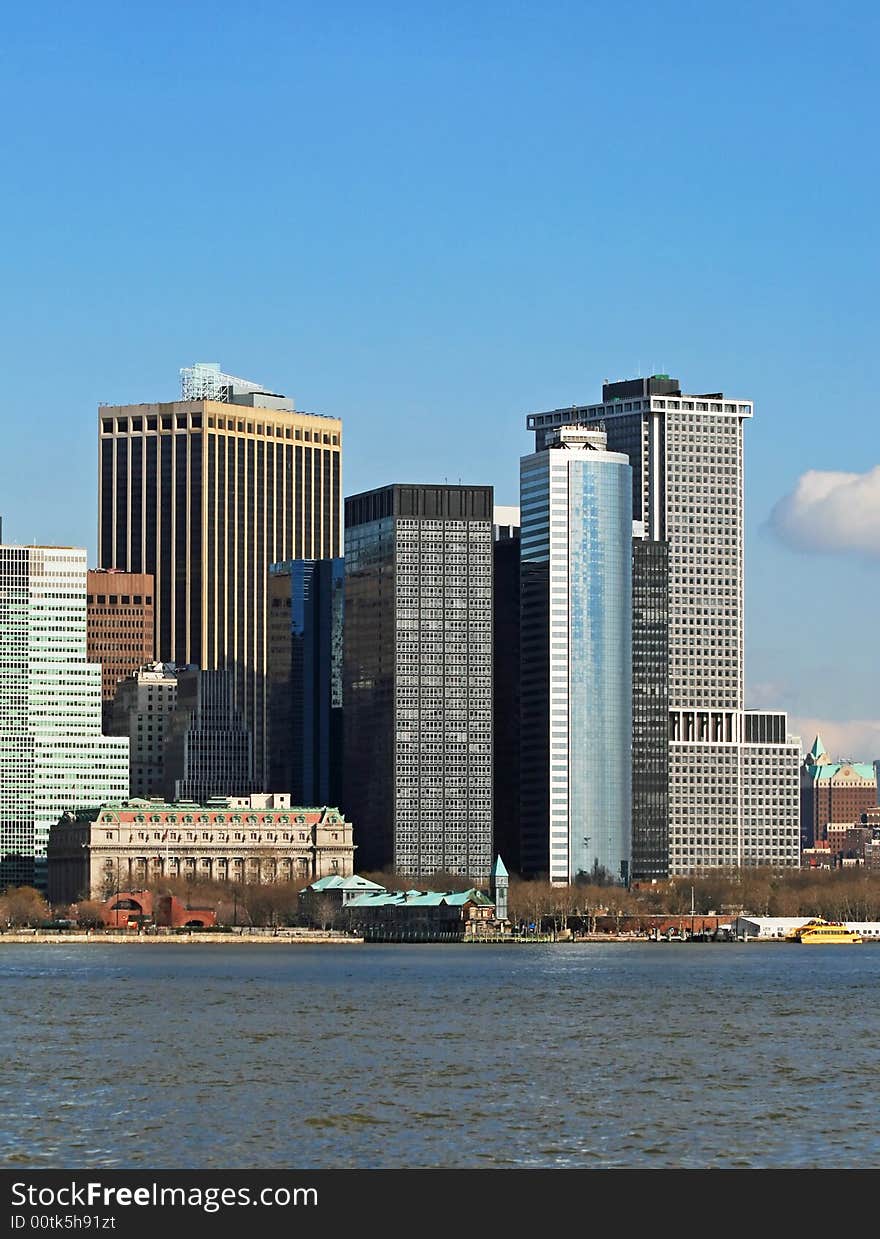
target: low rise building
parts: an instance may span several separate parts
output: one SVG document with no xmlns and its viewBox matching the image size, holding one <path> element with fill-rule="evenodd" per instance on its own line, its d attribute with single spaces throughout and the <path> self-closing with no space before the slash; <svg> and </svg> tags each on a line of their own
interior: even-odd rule
<svg viewBox="0 0 880 1239">
<path fill-rule="evenodd" d="M 105 927 L 115 929 L 144 929 L 152 926 L 166 928 L 211 928 L 217 923 L 216 909 L 208 905 L 192 904 L 170 894 L 155 894 L 149 891 L 122 891 L 104 901 L 100 911 Z"/>
<path fill-rule="evenodd" d="M 327 912 L 333 920 L 355 899 L 362 895 L 386 893 L 386 888 L 359 875 L 342 876 L 337 873 L 317 879 L 300 893 L 300 900 L 303 914 L 311 922 L 327 919 Z"/>
<path fill-rule="evenodd" d="M 163 877 L 203 881 L 250 883 L 308 880 L 330 875 L 349 876 L 355 867 L 352 825 L 336 807 L 292 807 L 287 796 L 257 795 L 218 799 L 204 803 L 136 799 L 64 815 L 50 830 L 48 849 L 50 903 L 72 902 L 83 897 L 105 898 L 124 890 L 140 889 Z"/>
<path fill-rule="evenodd" d="M 510 928 L 496 919 L 494 902 L 483 892 L 472 888 L 462 892 L 402 891 L 383 891 L 364 894 L 351 900 L 346 909 L 350 929 L 373 941 L 453 941 L 500 936 Z"/>
</svg>

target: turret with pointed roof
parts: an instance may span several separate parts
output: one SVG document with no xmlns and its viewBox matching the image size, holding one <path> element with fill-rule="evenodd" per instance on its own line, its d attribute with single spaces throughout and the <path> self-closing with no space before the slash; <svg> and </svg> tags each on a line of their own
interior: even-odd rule
<svg viewBox="0 0 880 1239">
<path fill-rule="evenodd" d="M 501 857 L 497 854 L 490 873 L 490 895 L 494 902 L 496 919 L 503 921 L 508 920 L 508 899 L 509 877 L 508 872 Z"/>
</svg>

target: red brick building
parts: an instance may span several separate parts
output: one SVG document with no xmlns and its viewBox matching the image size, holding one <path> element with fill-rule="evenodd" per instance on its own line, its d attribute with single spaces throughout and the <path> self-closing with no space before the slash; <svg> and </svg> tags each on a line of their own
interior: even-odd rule
<svg viewBox="0 0 880 1239">
<path fill-rule="evenodd" d="M 116 929 L 143 928 L 151 925 L 170 928 L 207 928 L 216 925 L 216 913 L 213 907 L 190 905 L 171 894 L 158 895 L 148 891 L 122 891 L 105 901 L 100 911 L 105 927 Z"/>
<path fill-rule="evenodd" d="M 119 682 L 154 659 L 154 577 L 150 574 L 127 573 L 116 569 L 89 570 L 87 574 L 87 660 L 102 664 L 102 696 L 105 706 L 112 701 Z"/>
<path fill-rule="evenodd" d="M 878 804 L 877 782 L 875 768 L 871 763 L 832 761 L 826 751 L 818 735 L 801 768 L 801 848 L 811 849 L 826 836 L 828 824 L 858 822 L 862 813 Z"/>
</svg>

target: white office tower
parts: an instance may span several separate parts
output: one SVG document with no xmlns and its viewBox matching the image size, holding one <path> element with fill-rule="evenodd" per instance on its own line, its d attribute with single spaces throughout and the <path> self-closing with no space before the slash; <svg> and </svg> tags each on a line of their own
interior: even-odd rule
<svg viewBox="0 0 880 1239">
<path fill-rule="evenodd" d="M 686 395 L 676 379 L 663 375 L 603 385 L 603 403 L 533 415 L 527 420 L 539 450 L 552 430 L 571 423 L 603 425 L 611 449 L 626 452 L 633 469 L 633 518 L 640 523 L 641 538 L 663 552 L 654 562 L 652 584 L 641 595 L 663 614 L 664 641 L 658 638 L 657 625 L 636 609 L 636 644 L 650 636 L 656 650 L 640 649 L 633 693 L 638 725 L 633 736 L 634 800 L 633 832 L 634 876 L 658 876 L 657 870 L 637 858 L 665 852 L 669 875 L 743 865 L 797 866 L 799 862 L 799 739 L 788 734 L 786 714 L 744 711 L 743 425 L 753 414 L 753 401 L 727 398 L 721 393 Z M 650 716 L 660 704 L 668 715 L 664 755 Z M 651 773 L 652 755 L 658 754 L 668 773 L 665 785 Z M 664 592 L 658 585 L 660 572 L 666 577 Z"/>
<path fill-rule="evenodd" d="M 76 548 L 0 546 L 0 883 L 46 885 L 46 846 L 49 830 L 65 810 L 84 809 L 127 798 L 129 791 L 129 740 L 102 736 L 101 665 L 86 661 L 86 550 Z"/>
<path fill-rule="evenodd" d="M 522 870 L 527 873 L 548 873 L 554 884 L 592 876 L 627 882 L 631 866 L 632 604 L 631 592 L 632 472 L 626 454 L 606 450 L 606 435 L 596 428 L 570 426 L 547 435 L 544 449 L 521 459 L 521 762 L 520 829 Z"/>
</svg>

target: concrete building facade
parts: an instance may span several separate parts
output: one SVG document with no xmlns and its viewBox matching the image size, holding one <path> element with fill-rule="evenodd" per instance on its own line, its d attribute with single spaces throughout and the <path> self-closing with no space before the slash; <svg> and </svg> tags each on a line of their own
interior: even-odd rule
<svg viewBox="0 0 880 1239">
<path fill-rule="evenodd" d="M 82 898 L 106 898 L 118 891 L 143 889 L 146 884 L 164 877 L 243 883 L 308 880 L 330 875 L 349 876 L 354 870 L 354 847 L 351 824 L 336 808 L 294 806 L 288 796 L 263 794 L 200 804 L 181 802 L 170 804 L 153 800 L 134 800 L 105 805 L 95 811 L 65 814 L 53 825 L 49 839 L 49 898 L 52 903 L 73 902 Z"/>
</svg>

